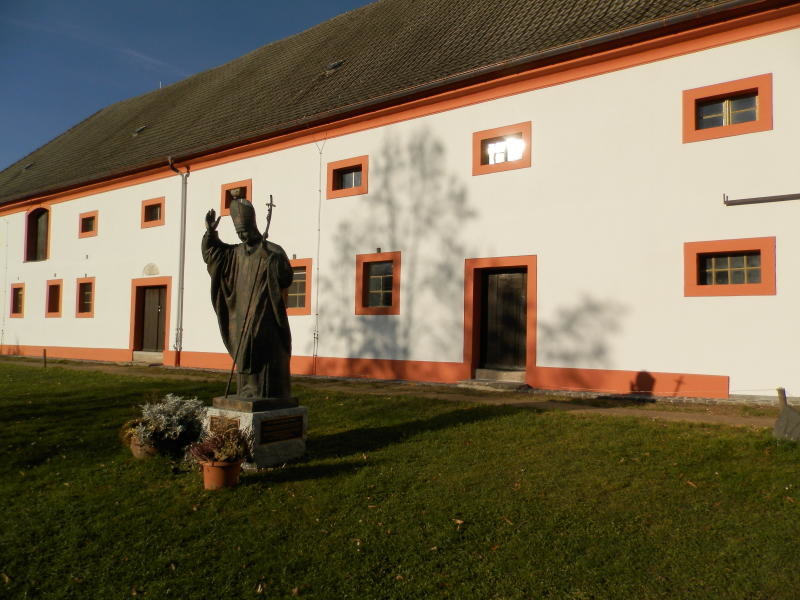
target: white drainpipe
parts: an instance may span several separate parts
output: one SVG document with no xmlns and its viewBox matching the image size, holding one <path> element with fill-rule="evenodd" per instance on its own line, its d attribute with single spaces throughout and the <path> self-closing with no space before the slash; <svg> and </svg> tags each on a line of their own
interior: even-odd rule
<svg viewBox="0 0 800 600">
<path fill-rule="evenodd" d="M 168 157 L 168 164 L 170 168 L 181 177 L 181 204 L 180 227 L 179 260 L 179 264 L 177 290 L 177 303 L 175 337 L 174 349 L 176 354 L 175 361 L 175 366 L 180 366 L 182 346 L 183 324 L 184 286 L 185 260 L 186 232 L 187 182 L 190 172 L 190 167 L 186 165 L 186 169 L 183 174 L 174 166 L 172 158 Z"/>
</svg>

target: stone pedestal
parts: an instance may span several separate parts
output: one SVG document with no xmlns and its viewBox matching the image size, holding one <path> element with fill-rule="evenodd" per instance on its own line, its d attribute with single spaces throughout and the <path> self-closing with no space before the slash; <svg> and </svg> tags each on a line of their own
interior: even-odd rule
<svg viewBox="0 0 800 600">
<path fill-rule="evenodd" d="M 308 409 L 304 406 L 299 406 L 296 398 L 239 399 L 235 396 L 214 398 L 207 413 L 205 426 L 211 430 L 235 425 L 240 429 L 253 431 L 254 440 L 253 455 L 255 462 L 243 464 L 244 468 L 261 468 L 275 466 L 302 457 L 305 452 L 305 445 L 308 417 Z"/>
</svg>

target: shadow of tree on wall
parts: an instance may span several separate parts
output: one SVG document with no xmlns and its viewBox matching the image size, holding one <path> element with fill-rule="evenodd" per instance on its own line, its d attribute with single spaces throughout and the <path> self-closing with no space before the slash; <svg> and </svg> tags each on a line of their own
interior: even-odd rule
<svg viewBox="0 0 800 600">
<path fill-rule="evenodd" d="M 611 354 L 611 337 L 621 329 L 621 325 L 626 309 L 622 304 L 611 300 L 601 301 L 589 295 L 585 295 L 574 304 L 559 307 L 554 317 L 548 320 L 539 319 L 537 323 L 538 333 L 537 362 L 562 367 L 570 367 L 590 369 L 606 369 L 612 367 Z M 577 372 L 568 376 L 574 386 L 584 388 L 590 387 Z"/>
<path fill-rule="evenodd" d="M 462 331 L 462 312 L 464 258 L 471 254 L 460 232 L 466 222 L 476 217 L 469 205 L 466 188 L 455 175 L 445 171 L 445 146 L 426 129 L 419 129 L 404 139 L 388 132 L 377 154 L 370 157 L 369 194 L 357 200 L 356 214 L 344 216 L 333 237 L 333 249 L 322 247 L 322 252 L 335 257 L 320 276 L 319 301 L 321 354 L 326 356 L 327 348 L 336 348 L 350 357 L 404 359 L 412 358 L 412 346 L 428 349 L 427 356 L 439 352 L 439 360 L 460 360 L 461 341 L 452 334 Z M 353 281 L 356 255 L 376 252 L 377 247 L 383 252 L 401 251 L 401 270 L 400 315 L 355 315 Z M 325 206 L 326 212 L 339 210 L 334 202 Z"/>
</svg>

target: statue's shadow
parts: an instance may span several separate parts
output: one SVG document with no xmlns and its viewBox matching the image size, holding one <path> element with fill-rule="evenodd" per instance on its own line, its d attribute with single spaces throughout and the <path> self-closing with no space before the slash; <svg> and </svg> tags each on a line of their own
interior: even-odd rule
<svg viewBox="0 0 800 600">
<path fill-rule="evenodd" d="M 344 473 L 351 473 L 362 467 L 376 464 L 376 460 L 372 457 L 365 463 L 361 456 L 409 440 L 420 434 L 483 421 L 505 416 L 519 412 L 520 408 L 505 406 L 476 406 L 451 411 L 426 419 L 419 419 L 391 425 L 376 427 L 363 427 L 320 436 L 309 435 L 307 442 L 307 452 L 301 461 L 287 464 L 284 468 L 257 472 L 242 479 L 243 485 L 297 481 L 334 477 Z M 322 463 L 316 462 L 334 459 L 344 459 L 351 456 L 350 460 L 338 460 L 333 463 Z"/>
</svg>

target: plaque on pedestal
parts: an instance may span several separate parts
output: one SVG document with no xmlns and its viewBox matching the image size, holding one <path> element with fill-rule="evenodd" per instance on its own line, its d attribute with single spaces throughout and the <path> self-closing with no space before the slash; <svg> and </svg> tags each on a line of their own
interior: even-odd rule
<svg viewBox="0 0 800 600">
<path fill-rule="evenodd" d="M 259 404 L 260 400 L 240 400 L 230 396 L 226 398 L 214 398 L 212 405 L 208 410 L 206 427 L 213 431 L 233 426 L 245 430 L 250 430 L 254 433 L 253 463 L 246 463 L 244 468 L 261 468 L 275 466 L 300 458 L 305 452 L 308 412 L 307 407 L 299 406 L 295 398 L 282 399 L 283 407 L 266 410 L 258 410 L 266 404 Z M 234 410 L 226 406 L 236 406 L 244 410 Z M 269 402 L 277 399 L 262 399 Z M 227 402 L 234 399 L 235 403 Z"/>
</svg>

